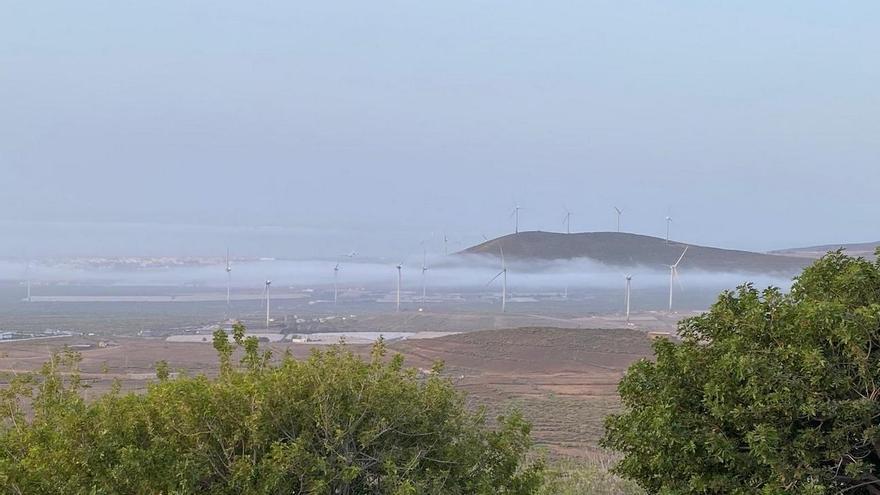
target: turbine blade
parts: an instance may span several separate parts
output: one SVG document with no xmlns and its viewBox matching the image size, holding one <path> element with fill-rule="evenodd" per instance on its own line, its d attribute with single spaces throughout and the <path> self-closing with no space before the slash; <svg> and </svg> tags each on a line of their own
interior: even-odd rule
<svg viewBox="0 0 880 495">
<path fill-rule="evenodd" d="M 487 282 L 486 286 L 489 286 L 505 272 L 503 269 L 502 271 L 498 272 L 494 277 Z"/>
<path fill-rule="evenodd" d="M 683 291 L 684 289 L 682 284 L 680 280 L 679 274 L 677 269 L 673 269 L 673 278 L 680 291 L 684 292 Z"/>
<path fill-rule="evenodd" d="M 685 248 L 681 255 L 674 265 L 673 266 L 677 268 L 677 267 L 679 264 L 683 259 L 689 247 L 690 246 L 685 246 Z"/>
</svg>

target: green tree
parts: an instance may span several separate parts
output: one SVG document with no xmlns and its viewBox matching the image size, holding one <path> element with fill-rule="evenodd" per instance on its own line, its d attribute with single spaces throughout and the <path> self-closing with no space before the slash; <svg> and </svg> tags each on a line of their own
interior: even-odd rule
<svg viewBox="0 0 880 495">
<path fill-rule="evenodd" d="M 166 360 L 161 360 L 155 363 L 156 375 L 157 379 L 162 380 L 167 380 L 170 376 L 170 369 L 168 364 Z"/>
<path fill-rule="evenodd" d="M 607 419 L 605 445 L 624 454 L 615 471 L 636 481 L 650 493 L 673 494 L 880 494 L 880 270 L 880 263 L 849 257 L 839 251 L 826 255 L 797 277 L 789 294 L 772 287 L 760 292 L 749 284 L 721 295 L 709 312 L 680 323 L 681 343 L 662 341 L 655 344 L 655 361 L 640 361 L 630 368 L 619 387 L 625 411 Z"/>
<path fill-rule="evenodd" d="M 236 326 L 232 342 L 222 330 L 213 335 L 220 362 L 220 374 L 214 379 L 203 376 L 168 378 L 167 366 L 160 364 L 162 379 L 150 385 L 145 394 L 123 394 L 117 389 L 90 403 L 82 399 L 76 353 L 55 354 L 37 375 L 20 375 L 0 395 L 0 412 L 4 421 L 0 437 L 0 494 L 390 494 L 533 494 L 542 482 L 543 464 L 524 460 L 531 447 L 530 426 L 517 413 L 500 419 L 497 428 L 488 428 L 481 413 L 470 412 L 450 381 L 434 373 L 426 377 L 404 366 L 401 356 L 388 357 L 383 343 L 376 344 L 368 361 L 339 346 L 313 352 L 307 360 L 295 360 L 288 354 L 273 362 L 269 352 L 261 352 L 254 337 L 245 337 L 244 327 Z"/>
</svg>

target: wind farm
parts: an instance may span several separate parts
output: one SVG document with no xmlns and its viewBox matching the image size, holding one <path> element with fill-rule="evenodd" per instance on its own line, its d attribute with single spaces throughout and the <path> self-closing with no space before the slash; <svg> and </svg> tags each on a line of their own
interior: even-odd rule
<svg viewBox="0 0 880 495">
<path fill-rule="evenodd" d="M 235 493 L 631 495 L 662 493 L 880 493 L 880 367 L 880 331 L 879 147 L 877 30 L 880 2 L 799 2 L 796 9 L 773 2 L 270 2 L 53 2 L 9 2 L 0 18 L 3 51 L 12 70 L 0 71 L 0 474 L 6 493 Z"/>
<path fill-rule="evenodd" d="M 18 281 L 0 282 L 0 306 L 9 332 L 0 341 L 0 349 L 12 353 L 0 359 L 0 368 L 19 369 L 61 345 L 75 346 L 83 354 L 87 371 L 100 366 L 114 370 L 110 375 L 90 374 L 97 390 L 111 389 L 111 376 L 129 390 L 141 390 L 147 383 L 146 363 L 162 359 L 195 373 L 214 369 L 208 358 L 215 330 L 231 331 L 233 322 L 243 322 L 251 335 L 276 352 L 305 357 L 312 348 L 342 343 L 364 353 L 380 337 L 410 360 L 426 367 L 436 358 L 463 371 L 463 381 L 482 405 L 499 413 L 511 400 L 524 405 L 541 427 L 538 436 L 554 456 L 579 456 L 595 448 L 606 403 L 615 403 L 613 386 L 629 362 L 650 355 L 650 338 L 677 339 L 677 322 L 707 309 L 717 292 L 760 277 L 781 286 L 811 260 L 803 256 L 727 249 L 676 240 L 669 215 L 659 237 L 622 231 L 622 208 L 614 207 L 613 231 L 576 231 L 573 210 L 566 205 L 555 221 L 556 231 L 529 230 L 519 202 L 508 214 L 508 231 L 492 238 L 478 233 L 451 251 L 452 239 L 467 239 L 469 235 L 456 232 L 426 235 L 391 257 L 352 249 L 329 249 L 340 254 L 307 258 L 231 255 L 242 250 L 232 245 L 222 258 L 193 260 L 77 261 L 75 270 L 54 260 L 27 260 Z M 560 409 L 575 401 L 587 405 L 564 414 L 567 420 L 559 422 Z M 508 384 L 520 380 L 529 391 Z M 583 425 L 591 425 L 586 433 L 576 431 Z M 147 268 L 125 269 L 129 264 Z"/>
<path fill-rule="evenodd" d="M 82 328 L 85 316 L 135 306 L 133 320 L 149 324 L 116 326 L 117 331 L 169 335 L 175 326 L 161 324 L 167 314 L 186 313 L 192 316 L 191 328 L 238 320 L 259 320 L 253 328 L 293 335 L 309 320 L 326 322 L 310 328 L 326 330 L 336 324 L 325 323 L 343 315 L 368 316 L 369 324 L 362 330 L 400 330 L 399 318 L 412 313 L 445 315 L 456 323 L 443 324 L 443 330 L 476 331 L 484 323 L 462 324 L 467 321 L 482 322 L 482 315 L 502 315 L 529 325 L 552 319 L 556 324 L 568 326 L 631 324 L 653 332 L 661 327 L 672 332 L 678 317 L 709 307 L 712 291 L 728 289 L 757 276 L 783 284 L 809 262 L 806 257 L 726 249 L 675 240 L 671 235 L 672 218 L 667 216 L 664 237 L 616 231 L 572 232 L 573 211 L 563 204 L 562 232 L 523 230 L 520 203 L 510 210 L 512 233 L 477 242 L 456 252 L 449 252 L 450 235 L 427 236 L 407 255 L 394 257 L 392 290 L 384 283 L 383 266 L 388 266 L 381 256 L 363 255 L 352 249 L 326 261 L 265 256 L 232 258 L 230 248 L 221 260 L 223 295 L 212 292 L 212 286 L 219 281 L 201 267 L 212 267 L 210 258 L 191 265 L 185 263 L 134 271 L 109 270 L 85 264 L 71 278 L 69 269 L 61 270 L 47 262 L 40 264 L 25 263 L 21 295 L 10 289 L 11 300 L 29 302 L 33 311 L 46 311 L 46 305 L 84 315 L 70 316 L 70 329 Z M 626 273 L 626 293 L 622 304 L 619 298 L 619 273 Z M 679 280 L 684 271 L 691 291 L 681 289 Z M 619 227 L 623 209 L 615 206 L 615 229 Z M 223 302 L 223 310 L 212 318 L 214 302 Z M 415 266 L 417 276 L 407 277 L 405 266 Z M 631 282 L 634 276 L 640 281 L 635 299 Z M 27 320 L 26 328 L 40 328 L 40 323 Z M 260 317 L 251 305 L 259 300 Z M 28 312 L 19 307 L 24 321 Z M 376 323 L 386 318 L 388 327 Z"/>
<path fill-rule="evenodd" d="M 698 315 L 715 302 L 718 293 L 748 282 L 786 288 L 819 247 L 770 253 L 710 246 L 675 236 L 687 226 L 664 216 L 665 228 L 656 236 L 625 231 L 620 220 L 624 209 L 615 207 L 611 230 L 577 231 L 569 205 L 552 215 L 552 231 L 532 230 L 533 218 L 519 215 L 525 209 L 519 205 L 496 216 L 498 234 L 451 232 L 418 234 L 409 245 L 399 240 L 391 253 L 333 247 L 311 257 L 247 256 L 233 243 L 222 257 L 158 258 L 21 259 L 8 262 L 10 276 L 5 281 L 0 263 L 0 310 L 5 315 L 0 341 L 0 370 L 26 370 L 65 346 L 79 351 L 93 391 L 145 390 L 153 376 L 150 364 L 162 360 L 187 373 L 217 373 L 211 358 L 214 331 L 232 332 L 234 323 L 244 323 L 247 333 L 276 354 L 306 358 L 312 350 L 342 344 L 365 357 L 375 341 L 383 340 L 389 348 L 427 371 L 435 359 L 443 360 L 478 404 L 499 415 L 513 403 L 523 407 L 539 427 L 536 434 L 552 458 L 588 458 L 596 451 L 604 417 L 618 407 L 615 385 L 632 362 L 651 356 L 651 339 L 677 340 L 680 320 Z M 601 223 L 602 212 L 578 215 L 578 223 Z"/>
<path fill-rule="evenodd" d="M 233 242 L 221 257 L 26 259 L 7 261 L 7 279 L 0 262 L 0 310 L 5 316 L 0 335 L 0 369 L 23 370 L 67 345 L 80 351 L 95 391 L 109 390 L 118 382 L 127 390 L 144 390 L 152 376 L 150 363 L 162 360 L 190 373 L 217 372 L 210 358 L 214 331 L 232 332 L 237 321 L 247 326 L 247 333 L 276 353 L 307 357 L 312 349 L 341 344 L 365 355 L 378 339 L 427 370 L 434 359 L 443 359 L 478 403 L 499 414 L 512 403 L 520 404 L 540 426 L 537 436 L 554 458 L 589 456 L 596 449 L 604 416 L 617 407 L 615 385 L 628 364 L 651 355 L 650 339 L 678 339 L 678 322 L 707 310 L 719 292 L 749 281 L 786 288 L 820 247 L 767 252 L 723 248 L 677 238 L 687 223 L 655 214 L 666 222 L 656 235 L 628 232 L 623 224 L 623 208 L 613 207 L 613 223 L 604 212 L 565 205 L 553 214 L 547 231 L 533 229 L 537 208 L 532 204 L 527 218 L 518 202 L 512 209 L 493 215 L 494 223 L 469 234 L 444 227 L 413 235 L 411 242 L 396 240 L 392 253 L 360 248 L 347 239 L 310 257 L 269 256 L 260 251 L 242 254 L 245 249 Z M 598 224 L 611 228 L 579 232 L 576 224 Z"/>
<path fill-rule="evenodd" d="M 17 338 L 1 340 L 0 368 L 23 369 L 49 351 L 65 344 L 79 349 L 96 390 L 109 390 L 114 378 L 128 390 L 141 390 L 148 384 L 148 363 L 162 359 L 191 372 L 210 371 L 211 333 L 239 321 L 248 325 L 248 333 L 276 352 L 306 357 L 310 349 L 342 342 L 364 354 L 379 337 L 419 366 L 428 367 L 433 358 L 454 366 L 482 406 L 500 412 L 511 400 L 523 404 L 542 427 L 537 435 L 554 456 L 581 456 L 595 448 L 606 406 L 617 397 L 612 386 L 630 362 L 650 354 L 649 340 L 658 336 L 675 339 L 677 323 L 712 304 L 711 289 L 732 287 L 759 274 L 782 281 L 806 262 L 802 257 L 723 249 L 682 242 L 667 234 L 660 237 L 622 232 L 579 232 L 572 230 L 572 211 L 565 207 L 560 232 L 524 231 L 519 207 L 511 211 L 514 232 L 480 241 L 451 253 L 448 233 L 417 242 L 408 253 L 391 258 L 349 251 L 340 255 L 309 259 L 232 256 L 233 245 L 223 257 L 190 263 L 175 262 L 142 270 L 77 269 L 77 280 L 48 262 L 28 262 L 21 281 L 0 284 L 0 306 Z M 576 401 L 586 404 L 557 421 L 560 409 Z M 106 377 L 94 370 L 103 367 L 112 370 Z M 511 386 L 518 379 L 530 392 Z M 586 433 L 577 430 L 591 424 Z"/>
</svg>

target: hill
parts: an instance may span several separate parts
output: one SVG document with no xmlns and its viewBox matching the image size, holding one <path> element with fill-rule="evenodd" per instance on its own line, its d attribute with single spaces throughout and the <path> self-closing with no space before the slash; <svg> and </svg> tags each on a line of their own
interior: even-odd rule
<svg viewBox="0 0 880 495">
<path fill-rule="evenodd" d="M 770 253 L 779 255 L 800 257 L 812 259 L 817 259 L 828 252 L 843 248 L 848 255 L 869 258 L 874 258 L 876 249 L 880 246 L 880 242 L 866 242 L 864 243 L 832 244 L 786 249 L 773 251 Z"/>
<path fill-rule="evenodd" d="M 677 260 L 686 244 L 672 241 L 667 244 L 664 239 L 638 234 L 610 232 L 592 232 L 568 234 L 534 231 L 507 235 L 473 246 L 459 253 L 465 255 L 499 255 L 501 248 L 508 259 L 521 261 L 562 260 L 584 258 L 608 265 L 622 267 L 642 266 L 664 269 Z M 680 269 L 685 270 L 694 269 L 717 272 L 769 273 L 791 275 L 797 273 L 810 262 L 806 258 L 691 245 Z"/>
</svg>

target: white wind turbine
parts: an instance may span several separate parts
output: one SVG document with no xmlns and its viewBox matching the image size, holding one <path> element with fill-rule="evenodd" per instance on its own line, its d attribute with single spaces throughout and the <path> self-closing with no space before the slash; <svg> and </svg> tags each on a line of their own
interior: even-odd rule
<svg viewBox="0 0 880 495">
<path fill-rule="evenodd" d="M 334 306 L 336 306 L 338 301 L 338 281 L 339 263 L 337 263 L 334 268 L 333 290 L 334 296 Z"/>
<path fill-rule="evenodd" d="M 422 276 L 422 303 L 424 306 L 426 299 L 426 273 L 428 269 L 426 261 L 426 249 L 423 252 L 423 261 L 421 274 Z"/>
<path fill-rule="evenodd" d="M 617 218 L 616 216 L 617 222 L 617 231 L 619 234 L 620 230 L 621 216 L 623 212 L 623 210 L 615 206 L 613 207 L 616 212 Z"/>
<path fill-rule="evenodd" d="M 671 314 L 673 307 L 673 290 L 674 284 L 678 279 L 678 267 L 685 255 L 689 247 L 690 246 L 685 246 L 685 248 L 681 255 L 678 259 L 674 265 L 670 265 L 670 271 L 669 294 L 669 302 L 668 309 Z"/>
<path fill-rule="evenodd" d="M 448 238 L 446 234 L 446 233 L 443 234 L 444 252 L 444 256 L 448 256 Z"/>
<path fill-rule="evenodd" d="M 670 226 L 673 220 L 670 215 L 665 217 L 666 223 L 666 242 L 668 245 L 670 238 Z"/>
<path fill-rule="evenodd" d="M 625 291 L 626 320 L 626 323 L 630 323 L 631 296 L 631 286 L 632 276 L 628 274 L 625 277 L 626 282 Z"/>
<path fill-rule="evenodd" d="M 26 298 L 26 302 L 32 302 L 31 293 L 31 283 L 30 268 L 31 264 L 29 260 L 26 265 L 25 275 L 26 279 L 26 291 L 27 289 Z"/>
<path fill-rule="evenodd" d="M 522 208 L 520 207 L 518 203 L 516 203 L 513 210 L 510 216 L 515 218 L 515 233 L 517 233 L 518 235 L 519 229 L 519 212 Z"/>
<path fill-rule="evenodd" d="M 396 264 L 397 274 L 397 279 L 396 302 L 396 312 L 400 312 L 401 291 L 402 269 L 402 263 Z"/>
<path fill-rule="evenodd" d="M 265 292 L 266 314 L 266 328 L 268 329 L 270 325 L 270 292 L 269 292 L 272 281 L 267 279 L 265 282 Z"/>
<path fill-rule="evenodd" d="M 569 234 L 571 233 L 570 226 L 570 221 L 572 214 L 568 209 L 564 207 L 566 213 L 563 219 L 563 224 L 567 225 L 566 226 L 566 233 Z"/>
<path fill-rule="evenodd" d="M 227 276 L 227 291 L 226 298 L 227 312 L 230 305 L 231 281 L 231 272 L 232 270 L 230 262 L 230 257 L 229 250 L 227 247 L 226 260 L 226 264 L 225 269 Z"/>
<path fill-rule="evenodd" d="M 500 275 L 502 278 L 502 314 L 506 311 L 507 282 L 507 274 L 508 270 L 506 264 L 503 252 L 503 248 L 499 244 L 499 247 L 501 254 L 502 269 L 485 285 L 490 286 Z"/>
</svg>

